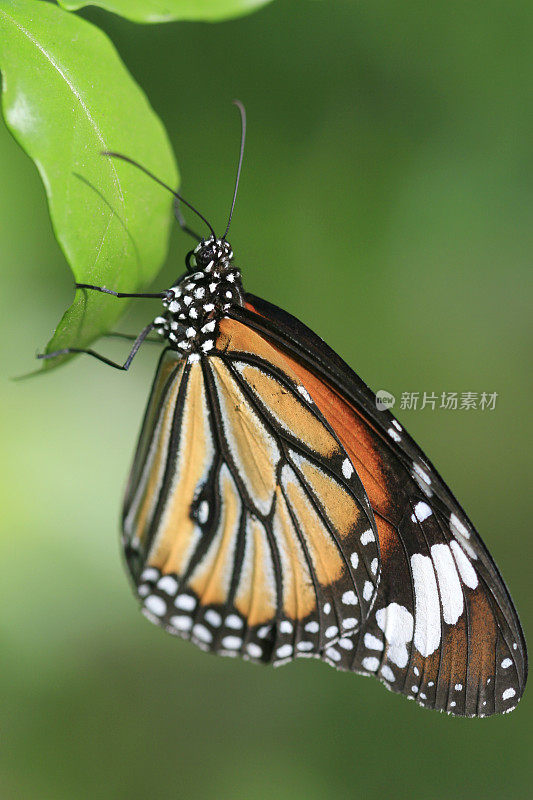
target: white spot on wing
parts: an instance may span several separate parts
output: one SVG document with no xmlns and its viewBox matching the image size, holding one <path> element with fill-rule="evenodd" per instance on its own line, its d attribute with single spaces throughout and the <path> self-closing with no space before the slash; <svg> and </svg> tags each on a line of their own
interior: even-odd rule
<svg viewBox="0 0 533 800">
<path fill-rule="evenodd" d="M 196 607 L 196 599 L 189 595 L 182 594 L 177 596 L 173 604 L 178 608 L 182 610 L 191 611 Z"/>
<path fill-rule="evenodd" d="M 219 627 L 221 623 L 221 617 L 219 613 L 213 609 L 208 609 L 205 614 L 205 620 L 214 627 Z"/>
<path fill-rule="evenodd" d="M 359 621 L 355 618 L 346 618 L 342 620 L 342 627 L 349 630 L 356 627 Z"/>
<path fill-rule="evenodd" d="M 210 631 L 203 625 L 199 624 L 195 624 L 192 631 L 193 635 L 197 637 L 201 641 L 209 644 L 212 640 L 212 635 Z"/>
<path fill-rule="evenodd" d="M 342 657 L 340 653 L 336 650 L 334 648 L 330 647 L 330 648 L 326 649 L 325 654 L 327 657 L 333 661 L 338 662 L 340 661 Z"/>
<path fill-rule="evenodd" d="M 277 649 L 276 654 L 279 658 L 285 658 L 291 656 L 293 652 L 293 649 L 291 645 L 287 644 L 286 644 L 284 645 L 283 645 Z"/>
<path fill-rule="evenodd" d="M 401 441 L 401 437 L 398 432 L 391 427 L 387 430 L 388 435 L 389 435 L 394 441 L 399 442 Z"/>
<path fill-rule="evenodd" d="M 376 619 L 378 626 L 383 632 L 388 645 L 387 654 L 388 659 L 398 667 L 403 668 L 408 664 L 408 654 L 407 645 L 413 638 L 414 623 L 413 616 L 405 607 L 395 603 L 391 603 L 386 607 L 376 611 Z"/>
<path fill-rule="evenodd" d="M 435 573 L 431 559 L 421 554 L 414 554 L 411 558 L 411 566 L 413 577 L 415 593 L 415 620 L 414 643 L 419 652 L 425 657 L 430 655 L 439 647 L 441 636 L 440 613 L 440 605 Z"/>
<path fill-rule="evenodd" d="M 422 522 L 433 514 L 431 507 L 424 501 L 419 501 L 416 505 L 414 509 L 414 517 L 413 521 L 417 520 Z"/>
<path fill-rule="evenodd" d="M 415 462 L 413 462 L 413 468 L 414 470 L 417 474 L 424 482 L 426 484 L 429 486 L 431 484 L 431 480 L 427 473 L 420 467 L 420 465 Z"/>
<path fill-rule="evenodd" d="M 150 595 L 144 599 L 144 605 L 147 610 L 153 614 L 159 617 L 163 616 L 166 612 L 167 608 L 165 601 L 160 597 L 156 595 Z"/>
<path fill-rule="evenodd" d="M 141 581 L 153 581 L 157 580 L 160 575 L 159 571 L 157 569 L 149 567 L 144 570 L 141 575 Z"/>
<path fill-rule="evenodd" d="M 361 535 L 360 540 L 363 545 L 367 545 L 375 541 L 375 537 L 374 532 L 370 529 L 366 531 Z"/>
<path fill-rule="evenodd" d="M 343 593 L 342 598 L 342 603 L 346 605 L 357 605 L 358 601 L 357 597 L 352 589 Z"/>
<path fill-rule="evenodd" d="M 230 650 L 234 650 L 239 649 L 242 645 L 243 640 L 239 637 L 235 636 L 227 636 L 223 638 L 221 643 L 223 648 Z"/>
<path fill-rule="evenodd" d="M 197 515 L 199 523 L 203 525 L 207 522 L 209 515 L 209 505 L 206 500 L 202 500 L 199 505 Z"/>
<path fill-rule="evenodd" d="M 505 700 L 509 699 L 515 696 L 516 692 L 514 688 L 509 688 L 504 691 L 502 695 L 502 699 Z"/>
<path fill-rule="evenodd" d="M 353 475 L 354 470 L 352 465 L 348 458 L 345 458 L 342 464 L 342 472 L 345 478 L 348 479 Z"/>
<path fill-rule="evenodd" d="M 463 523 L 459 519 L 453 512 L 450 517 L 450 527 L 454 535 L 466 538 L 470 538 L 470 533 Z"/>
<path fill-rule="evenodd" d="M 311 403 L 312 399 L 307 391 L 304 386 L 298 384 L 297 389 L 297 390 L 307 402 Z"/>
<path fill-rule="evenodd" d="M 474 589 L 477 587 L 478 583 L 477 575 L 468 558 L 461 547 L 457 542 L 453 541 L 449 545 L 453 552 L 458 570 L 462 580 L 469 588 Z"/>
<path fill-rule="evenodd" d="M 289 634 L 293 632 L 293 626 L 291 622 L 286 620 L 282 620 L 280 624 L 280 629 L 281 633 L 285 633 Z"/>
<path fill-rule="evenodd" d="M 243 627 L 243 623 L 240 617 L 234 614 L 231 614 L 226 617 L 225 622 L 226 626 L 235 630 L 239 630 Z"/>
<path fill-rule="evenodd" d="M 169 621 L 172 627 L 180 631 L 188 631 L 192 626 L 192 620 L 190 617 L 183 615 L 177 616 L 172 616 Z"/>
<path fill-rule="evenodd" d="M 380 662 L 378 658 L 371 656 L 362 659 L 362 665 L 364 669 L 374 673 L 378 669 Z"/>
<path fill-rule="evenodd" d="M 392 670 L 389 666 L 385 665 L 381 668 L 381 674 L 386 681 L 392 682 L 395 680 L 395 676 Z"/>
<path fill-rule="evenodd" d="M 436 544 L 431 547 L 431 555 L 436 571 L 442 607 L 444 621 L 448 624 L 455 624 L 463 612 L 464 608 L 463 593 L 452 554 L 448 545 L 444 544 Z"/>
<path fill-rule="evenodd" d="M 381 651 L 384 649 L 384 643 L 379 639 L 370 633 L 366 633 L 364 637 L 364 644 L 366 648 L 374 650 Z"/>
<path fill-rule="evenodd" d="M 174 595 L 178 588 L 178 582 L 173 576 L 169 575 L 165 575 L 157 582 L 157 588 L 169 595 Z"/>
</svg>

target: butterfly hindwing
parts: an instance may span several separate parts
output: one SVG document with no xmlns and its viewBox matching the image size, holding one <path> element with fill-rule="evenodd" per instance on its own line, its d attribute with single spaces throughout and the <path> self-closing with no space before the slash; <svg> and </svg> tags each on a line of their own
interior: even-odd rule
<svg viewBox="0 0 533 800">
<path fill-rule="evenodd" d="M 376 596 L 379 571 L 379 548 L 373 513 L 364 489 L 343 446 L 305 388 L 277 352 L 264 339 L 238 323 L 222 319 L 216 350 L 200 359 L 183 359 L 171 350 L 162 355 L 126 496 L 124 512 L 124 544 L 129 567 L 146 615 L 171 632 L 191 639 L 205 650 L 279 664 L 298 656 L 322 655 L 331 661 L 339 658 L 333 644 L 354 635 L 366 621 Z"/>
</svg>

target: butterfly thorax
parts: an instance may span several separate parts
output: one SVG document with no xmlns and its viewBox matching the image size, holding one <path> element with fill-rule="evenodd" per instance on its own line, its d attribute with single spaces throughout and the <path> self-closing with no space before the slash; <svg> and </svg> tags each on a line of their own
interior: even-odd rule
<svg viewBox="0 0 533 800">
<path fill-rule="evenodd" d="M 164 314 L 154 320 L 155 330 L 168 341 L 170 347 L 186 355 L 193 353 L 207 353 L 214 348 L 219 320 L 235 305 L 243 306 L 242 284 L 240 270 L 232 264 L 233 254 L 231 246 L 226 240 L 210 238 L 206 240 L 202 240 L 193 252 L 194 265 L 198 270 L 187 275 L 170 288 L 163 300 Z"/>
</svg>

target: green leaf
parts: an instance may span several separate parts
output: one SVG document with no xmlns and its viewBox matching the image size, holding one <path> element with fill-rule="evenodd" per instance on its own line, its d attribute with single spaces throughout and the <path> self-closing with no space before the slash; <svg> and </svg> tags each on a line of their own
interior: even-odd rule
<svg viewBox="0 0 533 800">
<path fill-rule="evenodd" d="M 57 0 L 67 10 L 75 10 L 90 5 L 97 6 L 120 15 L 135 22 L 146 23 L 157 23 L 181 20 L 191 20 L 213 22 L 248 14 L 266 4 L 272 0 L 84 0 Z"/>
<path fill-rule="evenodd" d="M 0 0 L 0 66 L 3 88 L 2 104 L 6 123 L 17 141 L 34 161 L 45 185 L 54 232 L 77 280 L 133 293 L 153 281 L 166 255 L 172 196 L 130 165 L 101 156 L 103 149 L 122 152 L 142 163 L 172 186 L 178 186 L 177 168 L 165 130 L 141 90 L 126 69 L 108 38 L 95 26 L 48 3 L 31 0 Z M 126 301 L 90 291 L 78 291 L 47 347 L 47 353 L 68 346 L 83 347 L 111 328 L 124 310 Z M 42 362 L 49 368 L 64 360 L 59 358 Z"/>
</svg>

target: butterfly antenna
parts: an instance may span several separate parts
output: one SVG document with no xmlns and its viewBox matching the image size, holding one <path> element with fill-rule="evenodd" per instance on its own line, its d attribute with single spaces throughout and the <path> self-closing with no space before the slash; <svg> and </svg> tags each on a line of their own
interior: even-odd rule
<svg viewBox="0 0 533 800">
<path fill-rule="evenodd" d="M 241 118 L 241 130 L 240 151 L 237 171 L 235 185 L 232 202 L 227 225 L 225 232 L 222 238 L 225 239 L 229 231 L 236 200 L 240 178 L 244 152 L 246 133 L 246 112 L 244 106 L 240 100 L 234 100 L 233 103 L 239 110 Z"/>
<path fill-rule="evenodd" d="M 139 169 L 161 186 L 173 194 L 175 198 L 176 198 L 185 205 L 203 221 L 209 229 L 214 239 L 217 239 L 214 229 L 203 215 L 177 192 L 142 165 L 134 160 L 120 153 L 109 151 L 102 151 L 101 155 L 122 160 L 130 164 Z"/>
</svg>

